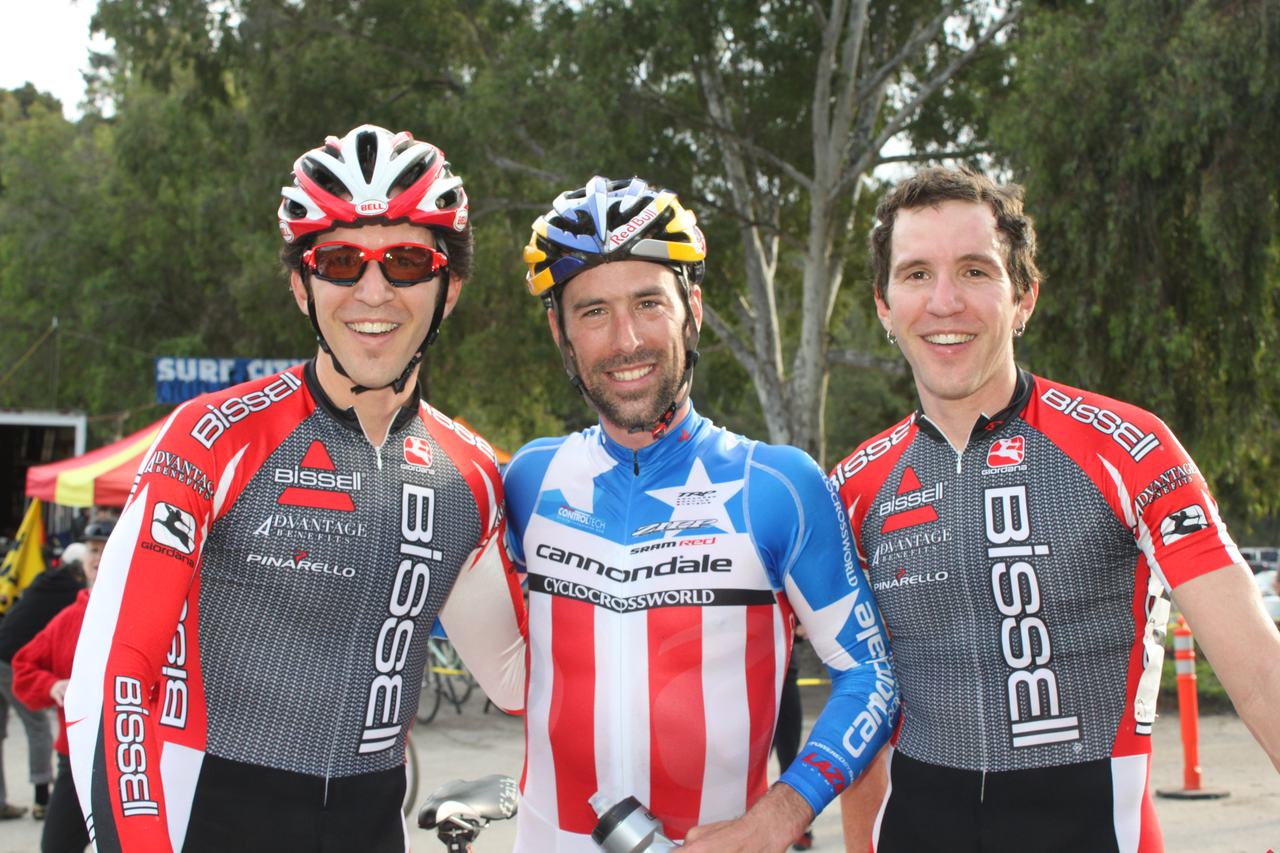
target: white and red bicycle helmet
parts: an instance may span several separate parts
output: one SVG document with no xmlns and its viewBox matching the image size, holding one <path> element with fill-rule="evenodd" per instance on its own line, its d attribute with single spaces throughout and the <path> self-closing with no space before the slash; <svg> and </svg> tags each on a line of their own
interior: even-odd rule
<svg viewBox="0 0 1280 853">
<path fill-rule="evenodd" d="M 364 124 L 348 132 L 342 139 L 328 135 L 323 146 L 304 153 L 293 163 L 293 186 L 282 187 L 282 200 L 277 213 L 280 233 L 287 244 L 340 226 L 357 227 L 364 224 L 408 222 L 438 231 L 460 235 L 467 231 L 469 216 L 468 201 L 461 177 L 453 175 L 442 151 L 432 144 L 415 139 L 407 130 L 395 133 L 376 125 Z M 388 385 L 399 395 L 436 337 L 443 319 L 447 288 L 441 285 L 432 319 L 423 341 L 398 377 Z M 320 347 L 329 355 L 340 375 L 348 375 L 322 334 L 308 284 L 308 313 Z M 468 256 L 461 272 L 464 278 L 469 262 L 469 233 L 467 237 Z M 351 390 L 359 394 L 370 389 L 357 384 Z M 449 255 L 442 241 L 440 249 Z"/>
<path fill-rule="evenodd" d="M 433 228 L 463 231 L 468 223 L 468 202 L 461 178 L 452 174 L 442 151 L 430 143 L 416 140 L 407 130 L 395 134 L 379 126 L 366 124 L 352 130 L 342 138 L 327 136 L 324 146 L 308 151 L 297 159 L 293 168 L 294 186 L 281 188 L 283 197 L 278 213 L 280 232 L 288 244 L 302 236 L 344 225 L 358 225 L 368 221 L 407 222 Z"/>
</svg>

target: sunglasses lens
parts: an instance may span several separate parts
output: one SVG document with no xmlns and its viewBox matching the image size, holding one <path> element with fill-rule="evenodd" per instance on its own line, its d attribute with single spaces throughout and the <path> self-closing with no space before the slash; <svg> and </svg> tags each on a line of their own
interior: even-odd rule
<svg viewBox="0 0 1280 853">
<path fill-rule="evenodd" d="M 429 249 L 419 246 L 399 245 L 389 247 L 385 250 L 382 265 L 388 279 L 393 282 L 417 282 L 431 279 L 436 271 L 433 254 Z"/>
<path fill-rule="evenodd" d="M 323 278 L 338 281 L 352 281 L 359 278 L 363 262 L 362 255 L 358 247 L 345 245 L 320 246 L 314 251 L 313 262 L 316 273 Z"/>
</svg>

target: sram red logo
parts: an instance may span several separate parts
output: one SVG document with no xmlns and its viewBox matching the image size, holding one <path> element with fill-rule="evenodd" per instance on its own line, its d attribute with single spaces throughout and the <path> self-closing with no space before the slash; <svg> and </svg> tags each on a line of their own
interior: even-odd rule
<svg viewBox="0 0 1280 853">
<path fill-rule="evenodd" d="M 432 464 L 432 451 L 429 443 L 425 438 L 414 436 L 407 436 L 403 443 L 403 454 L 405 463 L 422 468 L 430 468 Z"/>
<path fill-rule="evenodd" d="M 1025 457 L 1025 439 L 1022 435 L 999 439 L 992 444 L 987 455 L 987 465 L 992 468 L 1007 467 L 1021 464 Z"/>
</svg>

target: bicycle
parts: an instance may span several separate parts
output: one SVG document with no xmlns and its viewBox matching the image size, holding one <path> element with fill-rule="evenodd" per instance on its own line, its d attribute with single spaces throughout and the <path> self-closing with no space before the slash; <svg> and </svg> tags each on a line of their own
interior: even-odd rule
<svg viewBox="0 0 1280 853">
<path fill-rule="evenodd" d="M 440 787 L 427 798 L 418 814 L 418 827 L 425 829 L 436 829 L 438 838 L 450 853 L 470 853 L 472 842 L 491 821 L 508 819 L 516 813 L 518 801 L 518 785 L 511 777 L 495 774 L 474 780 L 453 780 Z"/>
<path fill-rule="evenodd" d="M 430 723 L 437 715 L 442 698 L 453 705 L 459 714 L 477 684 L 466 669 L 457 652 L 446 638 L 432 636 L 428 641 L 428 664 L 424 672 L 423 684 L 416 719 L 423 724 Z"/>
</svg>

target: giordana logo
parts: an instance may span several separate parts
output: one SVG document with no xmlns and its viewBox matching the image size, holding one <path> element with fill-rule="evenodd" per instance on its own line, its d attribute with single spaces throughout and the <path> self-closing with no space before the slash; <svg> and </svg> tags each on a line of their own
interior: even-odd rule
<svg viewBox="0 0 1280 853">
<path fill-rule="evenodd" d="M 904 470 L 894 498 L 880 503 L 878 507 L 878 515 L 885 519 L 881 528 L 881 533 L 887 533 L 918 525 L 937 521 L 939 517 L 937 511 L 932 505 L 943 498 L 943 483 L 939 482 L 928 488 L 923 488 L 913 468 L 907 466 Z"/>
<path fill-rule="evenodd" d="M 432 464 L 432 453 L 430 444 L 425 438 L 414 436 L 407 436 L 403 443 L 403 455 L 405 463 L 422 468 L 430 468 Z"/>
<path fill-rule="evenodd" d="M 377 216 L 385 213 L 388 208 L 388 203 L 384 201 L 375 199 L 371 199 L 356 203 L 355 208 L 358 215 L 365 216 Z"/>
<path fill-rule="evenodd" d="M 987 465 L 992 468 L 998 468 L 1018 465 L 1023 462 L 1025 455 L 1025 439 L 1022 435 L 1013 437 L 998 439 L 991 446 L 987 455 Z"/>
<path fill-rule="evenodd" d="M 1199 504 L 1192 504 L 1170 514 L 1161 522 L 1160 533 L 1164 544 L 1169 545 L 1191 534 L 1208 527 L 1209 523 L 1204 510 Z"/>
<path fill-rule="evenodd" d="M 347 475 L 338 474 L 325 445 L 319 440 L 314 439 L 296 468 L 276 468 L 273 472 L 274 482 L 289 486 L 279 495 L 277 503 L 281 505 L 354 512 L 355 508 L 350 492 L 362 489 L 362 474 L 358 472 Z"/>
<path fill-rule="evenodd" d="M 152 538 L 159 544 L 172 548 L 185 555 L 190 555 L 194 551 L 196 525 L 194 516 L 178 507 L 159 500 L 153 507 L 153 515 L 151 529 Z"/>
</svg>

